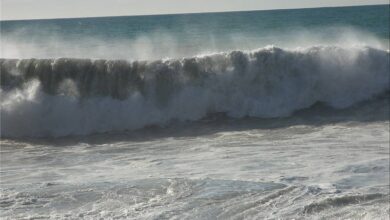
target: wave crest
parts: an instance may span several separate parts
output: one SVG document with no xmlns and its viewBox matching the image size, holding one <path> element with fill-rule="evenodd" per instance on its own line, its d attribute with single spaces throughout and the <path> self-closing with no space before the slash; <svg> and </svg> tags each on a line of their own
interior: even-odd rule
<svg viewBox="0 0 390 220">
<path fill-rule="evenodd" d="M 389 51 L 365 47 L 325 47 L 318 46 L 305 49 L 287 50 L 274 47 L 269 47 L 249 52 L 241 51 L 213 54 L 189 58 L 151 61 L 101 60 L 63 58 L 57 59 L 1 59 L 1 124 L 2 136 L 59 136 L 136 129 L 151 125 L 163 125 L 173 120 L 183 121 L 200 119 L 211 113 L 223 112 L 232 117 L 278 117 L 287 116 L 297 110 L 309 107 L 319 101 L 336 108 L 344 108 L 382 93 L 389 91 Z"/>
</svg>

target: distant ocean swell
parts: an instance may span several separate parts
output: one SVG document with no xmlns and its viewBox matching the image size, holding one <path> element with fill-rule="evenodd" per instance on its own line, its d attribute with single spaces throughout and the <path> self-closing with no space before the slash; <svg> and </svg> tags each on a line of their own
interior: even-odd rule
<svg viewBox="0 0 390 220">
<path fill-rule="evenodd" d="M 228 53 L 219 53 L 189 58 L 152 61 L 100 60 L 63 58 L 57 59 L 0 59 L 1 71 L 1 135 L 6 137 L 83 135 L 94 133 L 137 129 L 152 125 L 164 125 L 172 121 L 196 121 L 210 114 L 223 112 L 229 116 L 238 118 L 247 116 L 267 118 L 288 116 L 295 111 L 309 107 L 319 101 L 335 108 L 345 108 L 388 92 L 390 76 L 389 51 L 365 47 L 341 47 L 319 46 L 304 49 L 288 50 L 273 47 L 269 47 L 252 51 L 235 51 Z"/>
</svg>

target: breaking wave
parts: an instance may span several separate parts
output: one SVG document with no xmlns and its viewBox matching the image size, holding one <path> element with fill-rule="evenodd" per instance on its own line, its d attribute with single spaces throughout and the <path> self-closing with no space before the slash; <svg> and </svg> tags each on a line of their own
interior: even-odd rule
<svg viewBox="0 0 390 220">
<path fill-rule="evenodd" d="M 172 121 L 195 121 L 214 113 L 224 113 L 231 117 L 241 118 L 246 116 L 267 118 L 288 116 L 295 111 L 306 108 L 320 102 L 335 108 L 345 108 L 389 91 L 389 75 L 390 70 L 389 51 L 367 47 L 351 47 L 320 46 L 301 49 L 289 50 L 273 47 L 268 47 L 252 51 L 235 51 L 228 53 L 218 53 L 188 58 L 150 61 L 102 60 L 62 58 L 56 59 L 0 59 L 1 71 L 1 135 L 6 137 L 83 135 L 93 133 L 128 130 L 154 125 L 164 125 Z"/>
</svg>

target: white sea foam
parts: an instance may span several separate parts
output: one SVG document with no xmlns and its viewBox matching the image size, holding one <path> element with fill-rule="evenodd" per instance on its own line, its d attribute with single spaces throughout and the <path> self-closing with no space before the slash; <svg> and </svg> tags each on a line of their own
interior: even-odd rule
<svg viewBox="0 0 390 220">
<path fill-rule="evenodd" d="M 9 220 L 17 218 L 82 219 L 212 219 L 216 217 L 223 219 L 388 219 L 389 177 L 389 121 L 342 122 L 322 125 L 301 125 L 268 129 L 255 128 L 250 125 L 251 119 L 245 122 L 227 123 L 220 125 L 211 123 L 199 127 L 190 125 L 176 129 L 161 129 L 133 134 L 107 134 L 49 139 L 1 140 L 2 160 L 2 173 L 0 201 L 1 207 L 0 218 Z M 370 108 L 369 114 L 374 115 L 380 113 L 377 108 Z"/>
<path fill-rule="evenodd" d="M 318 46 L 305 49 L 287 50 L 274 47 L 269 47 L 250 52 L 236 51 L 228 53 L 220 53 L 190 58 L 153 61 L 141 61 L 131 62 L 120 60 L 58 59 L 36 60 L 1 60 L 2 74 L 1 107 L 1 127 L 3 136 L 58 136 L 138 129 L 149 125 L 165 125 L 173 120 L 184 121 L 198 120 L 210 114 L 223 112 L 229 116 L 239 118 L 247 116 L 267 118 L 288 116 L 295 111 L 309 107 L 316 103 L 321 102 L 336 108 L 345 108 L 362 101 L 368 100 L 389 90 L 389 51 L 366 47 L 350 47 Z"/>
</svg>

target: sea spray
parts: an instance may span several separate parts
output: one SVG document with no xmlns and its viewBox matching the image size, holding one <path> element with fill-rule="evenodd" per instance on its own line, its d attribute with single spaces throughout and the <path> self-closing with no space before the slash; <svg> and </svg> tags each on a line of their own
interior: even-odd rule
<svg viewBox="0 0 390 220">
<path fill-rule="evenodd" d="M 61 136 L 136 129 L 152 125 L 164 125 L 173 120 L 186 121 L 198 120 L 210 114 L 223 112 L 231 117 L 240 118 L 245 116 L 267 118 L 288 116 L 295 111 L 309 107 L 316 103 L 321 102 L 335 108 L 345 108 L 389 91 L 389 51 L 365 47 L 317 46 L 305 49 L 289 50 L 273 47 L 268 47 L 251 51 L 235 51 L 178 59 L 146 61 L 103 60 L 62 58 L 58 59 L 1 59 L 1 127 L 3 136 Z"/>
</svg>

